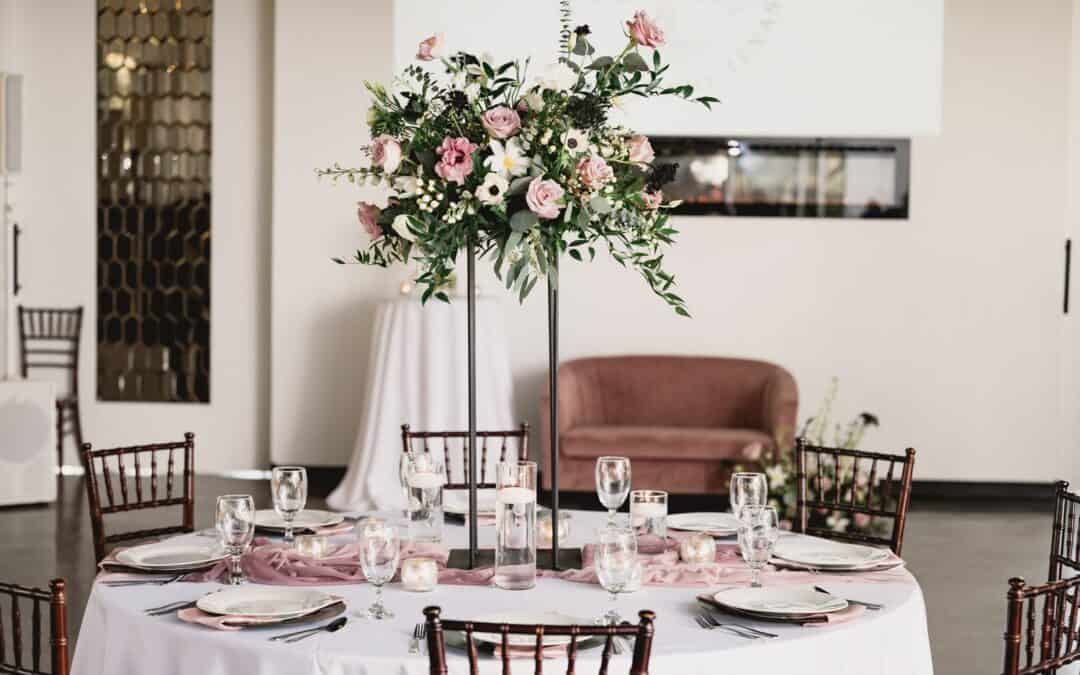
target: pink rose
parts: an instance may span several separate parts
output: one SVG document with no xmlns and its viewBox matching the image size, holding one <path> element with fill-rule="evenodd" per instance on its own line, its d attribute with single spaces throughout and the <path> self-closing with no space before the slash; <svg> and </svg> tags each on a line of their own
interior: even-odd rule
<svg viewBox="0 0 1080 675">
<path fill-rule="evenodd" d="M 440 51 L 443 44 L 443 39 L 441 34 L 435 34 L 419 43 L 418 50 L 416 56 L 417 60 L 426 61 L 430 61 L 436 58 L 440 55 Z"/>
<path fill-rule="evenodd" d="M 472 153 L 476 150 L 477 146 L 464 137 L 451 138 L 446 136 L 436 152 L 440 156 L 440 160 L 435 167 L 435 172 L 446 181 L 463 184 L 466 177 L 472 173 L 473 169 Z"/>
<path fill-rule="evenodd" d="M 358 202 L 358 218 L 365 231 L 372 240 L 382 237 L 383 233 L 377 221 L 381 213 L 380 209 L 374 205 L 366 202 Z"/>
<path fill-rule="evenodd" d="M 613 180 L 614 174 L 611 168 L 603 158 L 597 155 L 587 155 L 578 162 L 576 169 L 579 180 L 587 189 L 596 189 Z"/>
<path fill-rule="evenodd" d="M 561 201 L 564 195 L 564 190 L 559 184 L 552 180 L 547 180 L 537 177 L 530 182 L 526 196 L 526 202 L 529 209 L 542 219 L 552 219 L 557 217 L 561 206 Z"/>
<path fill-rule="evenodd" d="M 649 163 L 653 161 L 655 157 L 654 151 L 648 138 L 643 135 L 634 135 L 629 140 L 629 159 L 631 162 L 644 163 Z"/>
<path fill-rule="evenodd" d="M 372 143 L 371 150 L 372 161 L 375 166 L 379 166 L 387 173 L 394 173 L 400 165 L 402 157 L 402 152 L 401 147 L 397 140 L 387 134 L 382 134 L 374 139 Z"/>
<path fill-rule="evenodd" d="M 759 442 L 755 442 L 747 445 L 742 449 L 742 454 L 745 459 L 752 462 L 756 462 L 760 460 L 763 452 L 763 444 Z"/>
<path fill-rule="evenodd" d="M 663 195 L 660 190 L 652 191 L 645 189 L 641 193 L 645 208 L 649 210 L 656 210 L 661 206 L 663 199 Z M 760 452 L 760 444 L 754 444 L 751 446 L 755 445 L 759 446 L 759 454 Z M 746 451 L 744 448 L 744 454 Z"/>
<path fill-rule="evenodd" d="M 506 106 L 497 106 L 484 112 L 482 116 L 482 124 L 486 131 L 494 138 L 505 139 L 517 133 L 521 127 L 521 119 L 517 112 Z"/>
<path fill-rule="evenodd" d="M 656 23 L 648 16 L 644 10 L 638 10 L 630 21 L 627 22 L 627 26 L 630 36 L 638 45 L 653 48 L 665 44 L 665 37 L 663 32 Z"/>
<path fill-rule="evenodd" d="M 862 530 L 867 528 L 871 523 L 871 516 L 867 514 L 861 513 L 855 513 L 854 516 L 854 526 L 858 529 Z"/>
</svg>

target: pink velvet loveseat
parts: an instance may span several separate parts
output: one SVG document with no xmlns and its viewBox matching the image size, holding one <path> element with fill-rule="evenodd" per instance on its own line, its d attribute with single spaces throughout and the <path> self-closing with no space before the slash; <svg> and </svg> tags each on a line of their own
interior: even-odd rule
<svg viewBox="0 0 1080 675">
<path fill-rule="evenodd" d="M 669 356 L 622 356 L 578 359 L 562 364 L 559 371 L 560 490 L 593 492 L 595 459 L 604 455 L 627 455 L 632 461 L 633 487 L 661 489 L 682 494 L 726 494 L 732 465 L 743 460 L 743 449 L 755 442 L 774 447 L 777 438 L 790 445 L 795 431 L 798 397 L 795 379 L 782 367 L 762 361 L 728 358 Z M 544 489 L 550 489 L 549 398 L 545 389 L 540 405 L 541 457 Z"/>
</svg>

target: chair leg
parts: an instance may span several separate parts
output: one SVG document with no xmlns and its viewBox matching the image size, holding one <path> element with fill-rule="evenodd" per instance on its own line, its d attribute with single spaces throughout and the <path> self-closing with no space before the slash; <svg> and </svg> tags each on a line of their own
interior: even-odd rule
<svg viewBox="0 0 1080 675">
<path fill-rule="evenodd" d="M 56 435 L 57 467 L 58 469 L 63 466 L 63 441 L 64 435 L 63 431 L 64 423 L 64 405 L 62 401 L 58 400 L 55 404 L 56 410 Z"/>
<path fill-rule="evenodd" d="M 77 451 L 81 451 L 84 442 L 81 421 L 81 412 L 78 399 L 77 398 L 71 402 L 73 418 L 73 429 Z"/>
</svg>

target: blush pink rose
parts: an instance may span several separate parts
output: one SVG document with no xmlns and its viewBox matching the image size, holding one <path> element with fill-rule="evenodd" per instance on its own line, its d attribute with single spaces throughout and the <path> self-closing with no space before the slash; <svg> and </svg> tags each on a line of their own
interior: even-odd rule
<svg viewBox="0 0 1080 675">
<path fill-rule="evenodd" d="M 596 189 L 613 180 L 614 176 L 613 170 L 603 158 L 597 155 L 587 155 L 578 162 L 576 169 L 579 180 L 587 189 Z"/>
<path fill-rule="evenodd" d="M 505 139 L 517 133 L 521 127 L 521 118 L 517 112 L 506 106 L 497 106 L 484 112 L 481 119 L 483 127 L 493 138 Z"/>
<path fill-rule="evenodd" d="M 563 188 L 553 180 L 547 180 L 537 177 L 530 182 L 526 196 L 526 202 L 529 209 L 542 219 L 552 219 L 558 216 L 561 205 L 561 201 L 565 193 Z"/>
<path fill-rule="evenodd" d="M 656 210 L 661 206 L 663 199 L 663 194 L 660 190 L 652 191 L 646 189 L 641 191 L 641 196 L 644 202 L 645 208 L 649 210 Z M 760 444 L 753 444 L 744 449 L 744 453 L 751 447 L 757 446 L 759 455 L 760 455 Z"/>
<path fill-rule="evenodd" d="M 644 10 L 638 10 L 630 21 L 627 22 L 627 26 L 630 36 L 638 45 L 653 48 L 663 45 L 665 42 L 664 32 L 660 29 L 656 22 L 649 17 Z"/>
<path fill-rule="evenodd" d="M 439 56 L 440 49 L 443 45 L 443 39 L 441 34 L 435 34 L 420 42 L 418 47 L 418 51 L 416 55 L 416 60 L 427 61 L 431 61 Z"/>
<path fill-rule="evenodd" d="M 465 137 L 451 138 L 447 136 L 437 150 L 440 160 L 435 167 L 435 172 L 446 181 L 463 184 L 466 177 L 473 172 L 473 164 L 472 153 L 478 148 Z"/>
<path fill-rule="evenodd" d="M 654 151 L 648 138 L 643 135 L 634 135 L 629 140 L 629 160 L 633 162 L 642 163 L 651 163 L 655 157 Z"/>
<path fill-rule="evenodd" d="M 386 173 L 394 173 L 401 164 L 402 156 L 402 150 L 398 141 L 388 134 L 382 134 L 374 139 L 372 143 L 371 150 L 372 161 L 375 166 L 380 166 Z"/>
<path fill-rule="evenodd" d="M 365 202 L 358 202 L 358 218 L 360 223 L 370 238 L 374 240 L 382 236 L 383 233 L 377 221 L 382 211 L 373 204 Z"/>
<path fill-rule="evenodd" d="M 866 529 L 871 523 L 871 516 L 862 513 L 854 514 L 854 526 L 859 529 Z"/>
</svg>

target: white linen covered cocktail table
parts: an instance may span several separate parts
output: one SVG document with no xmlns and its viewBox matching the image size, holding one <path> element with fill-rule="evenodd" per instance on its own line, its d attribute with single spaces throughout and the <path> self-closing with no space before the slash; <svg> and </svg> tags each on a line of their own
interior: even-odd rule
<svg viewBox="0 0 1080 675">
<path fill-rule="evenodd" d="M 491 613 L 549 609 L 584 618 L 598 616 L 608 606 L 607 594 L 598 586 L 541 577 L 531 591 L 507 591 L 491 587 L 441 586 L 431 593 L 409 593 L 396 584 L 386 587 L 386 603 L 397 615 L 388 622 L 370 622 L 356 616 L 371 603 L 373 590 L 365 584 L 328 586 L 329 591 L 347 598 L 349 623 L 343 630 L 291 644 L 271 643 L 267 639 L 285 629 L 223 632 L 186 624 L 172 616 L 153 618 L 143 615 L 144 608 L 192 598 L 221 587 L 217 584 L 176 583 L 165 586 L 111 588 L 96 584 L 88 602 L 74 656 L 73 675 L 191 674 L 196 675 L 423 675 L 428 672 L 427 656 L 407 655 L 408 640 L 426 605 L 440 605 L 446 618 L 472 618 Z M 717 673 L 753 673 L 757 675 L 926 675 L 933 673 L 923 597 L 917 583 L 831 583 L 825 574 L 820 583 L 837 594 L 885 604 L 887 608 L 835 626 L 806 628 L 734 619 L 781 635 L 779 639 L 749 641 L 718 630 L 704 631 L 693 620 L 698 607 L 694 597 L 703 589 L 648 587 L 620 598 L 619 607 L 625 619 L 635 618 L 639 608 L 656 611 L 656 631 L 650 670 L 653 675 L 713 675 Z M 574 512 L 570 539 L 573 546 L 589 541 L 606 516 L 601 513 Z M 600 650 L 589 650 L 578 653 L 577 673 L 598 673 Z M 464 545 L 465 527 L 447 523 L 446 532 L 449 545 Z M 464 655 L 449 649 L 450 673 L 468 673 Z M 630 655 L 613 656 L 611 675 L 628 672 Z M 500 673 L 499 661 L 484 658 L 481 673 Z M 566 663 L 553 660 L 545 664 L 545 672 L 564 673 Z M 534 665 L 527 659 L 514 663 L 514 672 L 531 673 Z M 482 528 L 482 541 L 491 541 L 493 528 Z"/>
</svg>

